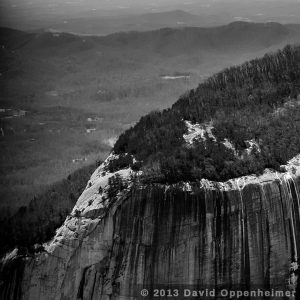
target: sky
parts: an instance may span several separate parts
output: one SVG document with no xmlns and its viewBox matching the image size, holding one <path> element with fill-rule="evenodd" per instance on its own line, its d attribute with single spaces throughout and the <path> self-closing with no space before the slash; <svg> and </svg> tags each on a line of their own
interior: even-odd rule
<svg viewBox="0 0 300 300">
<path fill-rule="evenodd" d="M 133 9 L 136 7 L 162 7 L 162 8 L 166 6 L 170 7 L 178 5 L 214 5 L 220 3 L 246 3 L 250 4 L 257 3 L 268 3 L 281 2 L 278 0 L 1 0 L 0 2 L 2 7 L 10 8 L 33 8 L 38 7 L 39 9 L 43 9 L 48 10 L 55 7 L 65 7 L 72 11 L 75 7 L 79 7 L 88 9 L 92 8 L 99 9 L 115 9 L 124 8 Z M 300 3 L 300 0 L 281 0 L 282 3 L 296 2 Z"/>
<path fill-rule="evenodd" d="M 116 15 L 138 14 L 152 12 L 168 11 L 178 9 L 198 15 L 210 15 L 215 18 L 228 16 L 228 20 L 236 18 L 247 19 L 251 20 L 253 16 L 266 16 L 262 21 L 277 21 L 285 23 L 298 23 L 297 17 L 300 16 L 300 0 L 0 0 L 0 26 L 4 26 L 22 29 L 34 29 L 47 26 L 56 22 L 62 22 L 72 18 L 87 18 Z"/>
</svg>

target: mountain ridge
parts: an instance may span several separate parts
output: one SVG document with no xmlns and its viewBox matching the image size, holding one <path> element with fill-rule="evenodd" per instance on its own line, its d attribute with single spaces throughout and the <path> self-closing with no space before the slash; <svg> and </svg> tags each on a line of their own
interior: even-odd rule
<svg viewBox="0 0 300 300">
<path fill-rule="evenodd" d="M 53 239 L 42 246 L 36 247 L 36 252 L 30 255 L 16 249 L 3 258 L 0 265 L 3 275 L 0 287 L 0 296 L 13 295 L 17 299 L 97 299 L 104 298 L 128 300 L 139 296 L 139 288 L 160 284 L 167 285 L 186 285 L 205 288 L 213 287 L 217 290 L 224 287 L 251 290 L 260 287 L 265 290 L 277 288 L 290 294 L 295 292 L 299 284 L 300 214 L 300 134 L 300 47 L 287 46 L 282 50 L 222 71 L 209 78 L 194 89 L 182 96 L 172 107 L 161 112 L 153 112 L 143 118 L 133 127 L 121 135 L 109 157 L 95 170 L 69 216 L 57 231 Z"/>
<path fill-rule="evenodd" d="M 300 217 L 297 207 L 299 202 L 300 182 L 299 155 L 289 162 L 284 173 L 267 172 L 263 175 L 236 179 L 223 183 L 203 181 L 197 183 L 183 182 L 171 185 L 159 184 L 144 185 L 132 180 L 132 171 L 126 170 L 108 173 L 106 167 L 115 157 L 112 153 L 108 158 L 92 175 L 85 190 L 78 200 L 71 214 L 57 231 L 55 237 L 48 243 L 36 248 L 36 253 L 31 256 L 17 249 L 9 253 L 2 260 L 0 266 L 2 274 L 0 289 L 0 295 L 14 295 L 15 299 L 48 299 L 54 296 L 58 299 L 98 298 L 108 296 L 113 299 L 130 299 L 139 295 L 139 288 L 147 287 L 151 284 L 159 284 L 180 289 L 182 285 L 193 285 L 205 288 L 213 286 L 216 290 L 229 286 L 233 289 L 242 287 L 252 290 L 258 286 L 265 290 L 276 288 L 291 294 L 296 294 L 299 263 L 297 259 L 297 252 L 299 248 L 299 223 Z M 272 248 L 272 252 L 265 253 L 264 245 Z M 224 270 L 221 276 L 215 262 L 216 257 L 218 267 Z M 187 265 L 194 266 L 192 274 Z M 214 285 L 210 282 L 213 278 L 217 281 Z M 203 278 L 203 267 L 207 276 Z M 118 178 L 115 182 L 109 176 Z M 100 278 L 106 279 L 104 284 Z M 265 272 L 270 272 L 266 278 Z M 182 268 L 178 270 L 178 263 Z"/>
<path fill-rule="evenodd" d="M 279 166 L 300 152 L 299 130 L 300 88 L 299 84 L 300 70 L 300 47 L 293 47 L 287 46 L 283 50 L 271 55 L 266 55 L 262 58 L 250 61 L 238 67 L 233 67 L 217 74 L 208 79 L 194 90 L 184 95 L 169 109 L 160 112 L 156 112 L 144 117 L 134 126 L 121 135 L 114 147 L 116 154 L 121 154 L 120 164 L 124 165 L 126 161 L 132 166 L 130 155 L 137 155 L 136 159 L 142 161 L 144 165 L 158 164 L 158 173 L 162 172 L 170 180 L 176 180 L 196 178 L 203 176 L 208 179 L 217 180 L 221 178 L 236 177 L 243 175 L 248 172 L 258 172 L 269 166 L 279 170 Z M 202 138 L 195 139 L 193 148 L 184 147 L 184 136 L 187 130 L 184 119 L 198 124 L 198 131 L 203 131 Z M 242 158 L 236 157 L 236 150 L 241 153 L 247 149 L 246 142 L 252 144 L 257 142 L 258 146 L 250 149 L 248 154 L 240 154 Z M 207 122 L 214 123 L 213 138 L 205 128 L 210 126 Z M 286 127 L 291 129 L 287 136 L 280 136 L 280 132 Z M 284 104 L 286 113 L 278 114 L 274 112 L 280 109 Z M 273 140 L 276 135 L 280 145 L 275 145 Z M 225 145 L 229 140 L 231 146 Z M 284 151 L 281 147 L 287 147 Z M 186 162 L 189 157 L 190 163 Z M 290 106 L 286 104 L 290 101 Z"/>
<path fill-rule="evenodd" d="M 116 33 L 110 34 L 106 36 L 84 36 L 85 42 L 91 46 L 106 45 L 117 47 L 134 44 L 138 47 L 145 47 L 151 45 L 157 50 L 160 47 L 168 49 L 172 47 L 179 46 L 178 41 L 184 40 L 187 45 L 185 51 L 187 47 L 200 47 L 205 45 L 212 50 L 217 46 L 233 50 L 233 48 L 239 46 L 238 40 L 240 40 L 240 44 L 246 47 L 251 47 L 251 43 L 255 45 L 255 41 L 261 43 L 260 47 L 267 47 L 277 43 L 282 42 L 286 39 L 295 37 L 300 37 L 300 25 L 283 25 L 279 23 L 254 23 L 238 21 L 222 26 L 207 28 L 196 27 L 174 28 L 165 28 L 143 32 L 136 32 L 136 31 Z M 11 30 L 7 28 L 0 28 L 2 39 L 1 37 L 0 43 L 6 45 L 9 41 L 13 42 L 20 37 L 27 37 L 33 44 L 41 41 L 41 47 L 45 43 L 51 45 L 60 41 L 82 43 L 82 36 L 69 33 L 63 33 L 52 32 L 46 33 L 28 33 L 16 30 Z M 164 45 L 169 43 L 169 48 Z"/>
</svg>

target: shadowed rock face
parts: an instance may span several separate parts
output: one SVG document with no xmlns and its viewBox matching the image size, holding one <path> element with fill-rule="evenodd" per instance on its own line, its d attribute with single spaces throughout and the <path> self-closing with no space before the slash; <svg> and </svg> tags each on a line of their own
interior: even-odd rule
<svg viewBox="0 0 300 300">
<path fill-rule="evenodd" d="M 135 183 L 107 203 L 102 209 L 96 206 L 88 211 L 84 210 L 87 200 L 92 199 L 97 200 L 98 187 L 95 178 L 96 171 L 92 177 L 91 182 L 77 203 L 76 210 L 81 210 L 81 216 L 77 214 L 67 218 L 63 226 L 58 230 L 55 238 L 41 255 L 25 260 L 25 268 L 11 271 L 9 280 L 2 286 L 1 295 L 13 295 L 12 290 L 17 288 L 22 290 L 22 299 L 134 299 L 137 285 L 178 284 L 193 284 L 202 287 L 231 287 L 288 289 L 293 290 L 297 289 L 298 255 L 300 248 L 300 177 L 298 171 L 277 175 L 273 173 L 255 178 L 245 178 L 242 188 L 237 180 L 223 184 L 211 183 L 177 184 L 172 186 L 158 185 L 142 185 Z M 22 282 L 17 279 L 23 277 Z"/>
</svg>

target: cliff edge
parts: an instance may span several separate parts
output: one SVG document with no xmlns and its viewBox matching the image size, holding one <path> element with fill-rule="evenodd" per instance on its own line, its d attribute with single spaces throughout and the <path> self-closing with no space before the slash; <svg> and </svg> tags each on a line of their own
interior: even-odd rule
<svg viewBox="0 0 300 300">
<path fill-rule="evenodd" d="M 286 172 L 282 173 L 267 171 L 262 176 L 247 176 L 221 183 L 204 180 L 195 183 L 183 182 L 171 185 L 161 184 L 144 185 L 138 182 L 138 174 L 128 168 L 112 174 L 104 170 L 105 166 L 115 155 L 111 155 L 93 174 L 85 190 L 79 199 L 72 213 L 58 230 L 53 240 L 46 246 L 44 251 L 34 257 L 21 257 L 16 255 L 6 258 L 7 263 L 19 258 L 19 270 L 14 269 L 10 282 L 1 292 L 2 299 L 13 299 L 14 291 L 21 290 L 21 299 L 136 299 L 139 288 L 145 286 L 166 285 L 183 285 L 215 288 L 239 286 L 248 289 L 274 289 L 296 291 L 300 244 L 300 156 L 296 157 L 285 166 Z M 111 184 L 107 179 L 116 176 L 123 182 L 123 188 L 112 197 L 107 198 Z"/>
<path fill-rule="evenodd" d="M 296 290 L 299 294 L 300 205 L 300 47 L 287 46 L 281 51 L 218 73 L 179 99 L 171 109 L 152 113 L 144 117 L 133 127 L 120 136 L 110 156 L 93 174 L 71 213 L 57 231 L 53 240 L 38 249 L 40 253 L 31 256 L 18 250 L 9 253 L 1 262 L 2 281 L 0 287 L 0 295 L 2 299 L 50 300 L 83 299 L 156 299 L 152 289 L 162 290 L 170 287 L 172 291 L 184 289 L 217 291 L 214 296 L 206 295 L 208 299 L 238 298 L 245 299 L 295 299 Z M 241 296 L 217 293 L 223 289 L 249 291 Z M 257 290 L 268 291 L 270 294 L 248 294 Z M 185 298 L 183 294 L 173 295 L 178 299 Z M 169 295 L 157 294 L 163 298 Z"/>
</svg>

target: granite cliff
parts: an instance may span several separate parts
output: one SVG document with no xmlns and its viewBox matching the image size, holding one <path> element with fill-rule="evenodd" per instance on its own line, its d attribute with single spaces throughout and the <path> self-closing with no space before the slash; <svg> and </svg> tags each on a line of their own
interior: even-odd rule
<svg viewBox="0 0 300 300">
<path fill-rule="evenodd" d="M 111 154 L 93 174 L 73 210 L 61 227 L 57 229 L 55 237 L 32 255 L 16 249 L 1 260 L 2 281 L 0 287 L 0 296 L 4 299 L 44 300 L 89 299 L 138 299 L 143 286 L 150 289 L 164 287 L 188 287 L 199 289 L 215 289 L 284 291 L 284 295 L 265 295 L 268 299 L 292 299 L 299 290 L 300 206 L 300 48 L 288 46 L 281 51 L 224 71 L 212 77 L 182 97 L 168 110 L 152 113 L 144 117 L 133 127 L 120 136 Z M 263 295 L 258 297 L 244 295 L 238 299 L 266 299 Z M 215 295 L 215 299 L 228 299 L 223 295 Z M 155 298 L 151 293 L 146 299 Z"/>
<path fill-rule="evenodd" d="M 284 173 L 266 171 L 262 176 L 248 176 L 221 183 L 204 180 L 194 183 L 181 183 L 170 185 L 157 184 L 147 185 L 139 183 L 132 170 L 126 169 L 112 174 L 105 171 L 105 165 L 115 156 L 111 155 L 94 173 L 72 212 L 43 252 L 33 257 L 19 256 L 15 253 L 5 259 L 9 267 L 6 270 L 9 280 L 1 291 L 2 299 L 17 299 L 17 290 L 21 299 L 135 299 L 137 287 L 161 284 L 187 284 L 221 287 L 243 286 L 250 289 L 254 287 L 295 290 L 297 285 L 298 255 L 300 248 L 300 156 L 289 162 Z M 124 184 L 123 189 L 112 197 L 106 197 L 109 191 L 108 178 L 118 173 Z M 11 268 L 12 260 L 18 267 Z"/>
</svg>

